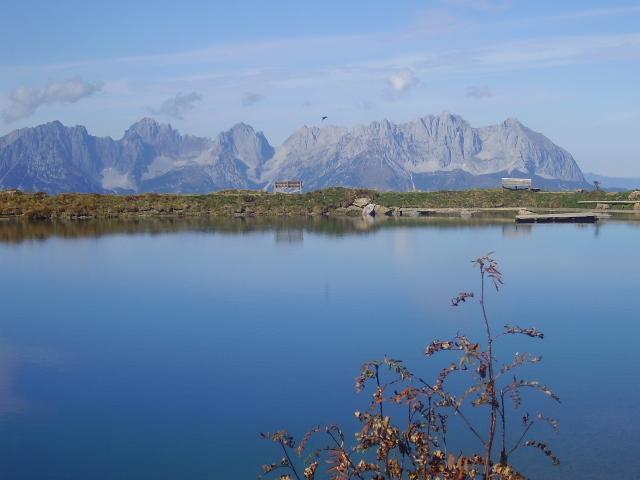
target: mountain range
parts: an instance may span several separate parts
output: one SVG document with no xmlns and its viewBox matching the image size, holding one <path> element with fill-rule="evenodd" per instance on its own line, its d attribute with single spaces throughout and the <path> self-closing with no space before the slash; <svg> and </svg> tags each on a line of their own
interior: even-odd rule
<svg viewBox="0 0 640 480">
<path fill-rule="evenodd" d="M 445 112 L 437 116 L 429 115 L 410 122 L 398 124 L 385 120 L 351 128 L 332 126 L 299 128 L 278 147 L 273 147 L 262 133 L 241 122 L 212 139 L 181 134 L 170 126 L 146 117 L 134 124 L 118 140 L 90 135 L 84 126 L 68 127 L 57 121 L 14 131 L 0 138 L 0 188 L 17 188 L 26 191 L 124 193 L 151 192 L 199 193 L 232 188 L 252 189 L 267 188 L 276 180 L 304 180 L 306 190 L 334 186 L 363 187 L 399 191 L 498 187 L 500 176 L 531 177 L 535 186 L 548 189 L 572 189 L 588 186 L 584 175 L 571 155 L 544 136 L 528 128 L 514 118 L 497 125 L 475 128 L 459 116 Z"/>
<path fill-rule="evenodd" d="M 622 177 L 615 177 L 605 176 L 593 173 L 585 173 L 584 174 L 586 180 L 591 184 L 595 181 L 599 182 L 599 187 L 607 191 L 617 191 L 636 190 L 640 189 L 640 178 Z"/>
</svg>

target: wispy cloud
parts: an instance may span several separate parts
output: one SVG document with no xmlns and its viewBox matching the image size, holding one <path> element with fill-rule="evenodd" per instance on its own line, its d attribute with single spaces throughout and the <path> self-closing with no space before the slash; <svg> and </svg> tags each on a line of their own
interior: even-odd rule
<svg viewBox="0 0 640 480">
<path fill-rule="evenodd" d="M 242 97 L 241 102 L 243 107 L 248 107 L 260 102 L 264 100 L 265 96 L 261 94 L 253 92 L 245 92 Z"/>
<path fill-rule="evenodd" d="M 191 50 L 147 55 L 127 56 L 81 61 L 34 65 L 14 65 L 2 72 L 6 76 L 12 72 L 39 71 L 49 72 L 63 70 L 85 70 L 89 68 L 103 68 L 110 72 L 116 65 L 126 68 L 133 66 L 137 69 L 165 66 L 207 65 L 209 67 L 220 62 L 233 61 L 272 54 L 280 58 L 285 55 L 297 53 L 307 54 L 310 49 L 321 52 L 339 48 L 342 52 L 347 45 L 357 53 L 363 48 L 375 48 L 388 43 L 393 34 L 355 34 L 312 37 L 301 37 L 293 39 L 273 39 L 264 41 L 239 43 Z M 488 11 L 494 11 L 507 8 L 513 3 L 508 0 L 441 0 L 441 8 L 429 8 L 415 14 L 411 24 L 407 26 L 401 38 L 413 33 L 428 34 L 429 32 L 438 34 L 449 31 L 457 31 L 465 27 L 486 30 L 525 23 L 545 23 L 557 21 L 579 20 L 584 17 L 597 17 L 640 14 L 640 5 L 569 11 L 552 15 L 531 16 L 514 20 L 497 21 L 476 25 L 463 16 L 462 11 L 470 9 Z M 239 72 L 231 72 L 227 69 L 206 74 L 195 72 L 178 78 L 185 81 L 208 80 L 240 75 Z M 253 75 L 264 74 L 261 69 L 249 73 Z"/>
<path fill-rule="evenodd" d="M 512 6 L 512 0 L 444 0 L 445 5 L 486 12 L 492 12 L 506 10 Z"/>
<path fill-rule="evenodd" d="M 449 34 L 456 32 L 458 33 L 462 30 L 470 26 L 470 22 L 465 19 L 446 10 L 429 8 L 418 12 L 410 23 L 403 36 L 407 37 L 424 36 L 439 36 Z"/>
<path fill-rule="evenodd" d="M 494 96 L 488 86 L 484 85 L 485 86 L 472 86 L 468 87 L 466 95 L 468 97 L 476 99 L 490 98 Z"/>
<path fill-rule="evenodd" d="M 527 20 L 531 22 L 566 20 L 585 18 L 612 16 L 640 14 L 640 6 L 623 6 L 621 7 L 617 7 L 583 10 L 561 13 L 544 17 L 534 17 Z"/>
<path fill-rule="evenodd" d="M 205 64 L 209 65 L 213 63 L 237 59 L 242 57 L 261 56 L 271 52 L 280 53 L 290 51 L 307 51 L 311 49 L 321 50 L 335 46 L 354 45 L 371 41 L 372 37 L 367 35 L 334 35 L 336 36 L 304 37 L 293 39 L 278 39 L 262 41 L 231 44 L 220 46 L 175 52 L 145 55 L 115 57 L 93 60 L 86 60 L 46 64 L 29 64 L 11 67 L 20 70 L 43 70 L 48 71 L 95 67 L 112 67 L 116 65 L 135 65 L 136 67 L 192 65 Z"/>
<path fill-rule="evenodd" d="M 494 45 L 480 49 L 474 54 L 477 67 L 490 66 L 496 69 L 506 68 L 521 69 L 536 68 L 611 60 L 640 58 L 640 34 L 591 35 L 560 37 L 526 40 Z"/>
<path fill-rule="evenodd" d="M 417 85 L 419 80 L 412 69 L 404 69 L 389 76 L 387 80 L 388 86 L 392 94 L 399 95 L 407 92 Z"/>
<path fill-rule="evenodd" d="M 280 78 L 271 80 L 278 88 L 313 88 L 319 85 L 349 84 L 353 85 L 370 84 L 372 79 L 380 79 L 386 83 L 384 94 L 389 98 L 395 98 L 415 87 L 420 79 L 457 75 L 480 75 L 510 71 L 532 70 L 609 61 L 627 61 L 640 59 L 640 33 L 610 34 L 559 36 L 483 44 L 456 48 L 433 48 L 429 50 L 406 50 L 400 55 L 381 56 L 368 61 L 348 63 L 326 67 L 311 68 L 301 72 L 284 72 Z M 395 72 L 390 76 L 389 71 Z"/>
<path fill-rule="evenodd" d="M 434 76 L 444 74 L 472 74 L 535 69 L 569 65 L 595 63 L 603 61 L 628 60 L 640 59 L 640 33 L 623 34 L 585 35 L 540 38 L 496 43 L 474 47 L 445 50 L 435 50 L 428 52 L 404 53 L 400 56 L 382 59 L 348 66 L 351 72 L 359 71 L 363 75 L 377 70 L 394 68 L 401 62 L 415 75 Z M 402 80 L 397 85 L 403 85 Z"/>
<path fill-rule="evenodd" d="M 375 109 L 376 107 L 374 103 L 366 100 L 361 100 L 363 101 L 356 102 L 356 108 L 363 111 L 370 111 Z"/>
<path fill-rule="evenodd" d="M 84 98 L 92 95 L 101 90 L 103 84 L 85 82 L 78 78 L 55 82 L 51 82 L 43 88 L 35 88 L 28 86 L 20 86 L 8 94 L 9 105 L 2 113 L 3 118 L 6 123 L 10 123 L 17 120 L 31 116 L 42 106 L 61 103 L 75 103 Z"/>
<path fill-rule="evenodd" d="M 195 108 L 195 104 L 203 99 L 202 95 L 196 92 L 192 92 L 187 94 L 179 93 L 174 97 L 166 99 L 158 108 L 152 108 L 150 109 L 152 113 L 172 117 L 178 119 L 183 119 L 185 113 Z"/>
</svg>

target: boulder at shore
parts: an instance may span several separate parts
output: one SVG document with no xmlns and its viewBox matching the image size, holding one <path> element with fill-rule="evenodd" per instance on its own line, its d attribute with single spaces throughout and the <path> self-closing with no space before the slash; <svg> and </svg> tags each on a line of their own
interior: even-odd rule
<svg viewBox="0 0 640 480">
<path fill-rule="evenodd" d="M 369 203 L 363 208 L 362 213 L 363 217 L 370 216 L 374 217 L 376 214 L 375 208 L 375 204 Z"/>
<path fill-rule="evenodd" d="M 378 216 L 378 215 L 385 216 L 390 216 L 392 213 L 392 209 L 389 208 L 381 205 L 380 205 L 375 204 L 374 207 L 375 215 Z"/>
<path fill-rule="evenodd" d="M 367 205 L 371 203 L 371 199 L 370 199 L 366 197 L 359 197 L 354 200 L 353 203 L 356 207 L 363 208 L 367 206 Z"/>
</svg>

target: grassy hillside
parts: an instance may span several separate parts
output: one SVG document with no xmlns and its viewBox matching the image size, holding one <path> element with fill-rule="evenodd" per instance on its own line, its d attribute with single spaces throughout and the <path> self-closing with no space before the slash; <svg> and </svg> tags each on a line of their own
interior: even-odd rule
<svg viewBox="0 0 640 480">
<path fill-rule="evenodd" d="M 153 216 L 198 216 L 207 215 L 224 216 L 337 215 L 359 215 L 358 211 L 349 207 L 356 198 L 366 196 L 374 202 L 391 208 L 410 207 L 435 209 L 452 208 L 513 208 L 544 209 L 567 208 L 571 209 L 595 207 L 577 204 L 582 200 L 627 200 L 629 193 L 577 192 L 540 192 L 492 190 L 449 191 L 431 192 L 382 192 L 358 189 L 333 188 L 301 194 L 276 194 L 254 191 L 225 191 L 202 195 L 145 194 L 124 196 L 91 194 L 75 194 L 47 195 L 43 193 L 0 192 L 0 216 L 45 220 L 58 218 L 63 219 L 134 217 Z M 629 209 L 633 206 L 616 206 L 615 209 Z"/>
<path fill-rule="evenodd" d="M 378 198 L 379 203 L 390 206 L 405 207 L 460 208 L 525 208 L 540 209 L 563 208 L 595 208 L 595 205 L 588 206 L 577 204 L 580 201 L 615 200 L 627 200 L 629 192 L 615 193 L 593 192 L 548 192 L 510 191 L 501 189 L 485 190 L 448 191 L 426 192 L 390 192 L 380 193 Z"/>
</svg>

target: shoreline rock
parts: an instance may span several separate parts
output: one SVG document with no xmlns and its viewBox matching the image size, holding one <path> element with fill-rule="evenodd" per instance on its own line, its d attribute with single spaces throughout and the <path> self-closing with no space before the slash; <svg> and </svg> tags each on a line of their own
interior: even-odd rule
<svg viewBox="0 0 640 480">
<path fill-rule="evenodd" d="M 366 197 L 360 197 L 355 199 L 352 203 L 355 207 L 363 208 L 367 206 L 368 204 L 372 203 L 370 198 Z"/>
<path fill-rule="evenodd" d="M 381 205 L 374 204 L 374 210 L 376 217 L 377 215 L 386 216 L 390 216 L 392 213 L 392 209 L 389 208 Z"/>
<path fill-rule="evenodd" d="M 362 209 L 362 213 L 363 217 L 368 217 L 366 216 L 375 217 L 376 213 L 375 208 L 375 204 L 369 203 Z"/>
</svg>

